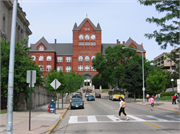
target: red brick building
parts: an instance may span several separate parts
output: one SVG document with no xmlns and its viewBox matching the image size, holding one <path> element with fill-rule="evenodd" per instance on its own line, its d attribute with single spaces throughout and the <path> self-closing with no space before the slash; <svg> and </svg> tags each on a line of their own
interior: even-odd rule
<svg viewBox="0 0 180 134">
<path fill-rule="evenodd" d="M 78 27 L 76 23 L 74 24 L 73 33 L 73 43 L 57 43 L 55 38 L 55 43 L 48 43 L 48 41 L 43 37 L 36 43 L 31 45 L 32 48 L 30 50 L 30 55 L 39 67 L 41 65 L 41 69 L 46 76 L 50 70 L 54 68 L 58 71 L 61 69 L 64 72 L 69 72 L 70 70 L 77 71 L 78 71 L 80 75 L 86 76 L 91 79 L 94 75 L 98 74 L 98 72 L 92 68 L 92 60 L 95 56 L 95 53 L 100 52 L 102 52 L 104 56 L 105 54 L 105 49 L 109 46 L 113 47 L 121 43 L 118 39 L 116 43 L 102 43 L 101 40 L 101 28 L 99 22 L 96 27 L 91 21 L 89 18 L 85 18 Z M 145 55 L 146 51 L 144 49 L 142 44 L 140 45 L 130 38 L 125 42 L 125 41 L 121 42 L 127 47 L 132 46 L 138 50 L 143 52 L 143 56 L 145 57 Z M 140 52 L 136 52 L 141 55 L 142 53 Z"/>
</svg>

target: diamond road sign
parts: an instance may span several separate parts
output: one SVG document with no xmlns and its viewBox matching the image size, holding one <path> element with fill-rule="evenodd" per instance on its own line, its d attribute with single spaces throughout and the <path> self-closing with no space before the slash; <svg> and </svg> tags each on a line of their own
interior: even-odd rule
<svg viewBox="0 0 180 134">
<path fill-rule="evenodd" d="M 61 84 L 56 78 L 50 85 L 56 90 Z"/>
</svg>

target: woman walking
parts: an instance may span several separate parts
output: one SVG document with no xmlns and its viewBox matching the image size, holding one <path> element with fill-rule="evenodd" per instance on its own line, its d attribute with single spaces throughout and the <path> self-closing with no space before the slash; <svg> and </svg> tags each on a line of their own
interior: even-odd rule
<svg viewBox="0 0 180 134">
<path fill-rule="evenodd" d="M 129 119 L 126 113 L 125 112 L 126 103 L 125 103 L 123 98 L 121 96 L 120 98 L 120 102 L 119 105 L 120 103 L 119 111 L 119 115 L 117 119 L 115 120 L 119 120 L 121 115 L 121 112 L 123 112 L 123 113 L 126 117 L 127 122 Z M 127 107 L 127 109 L 128 109 L 128 108 Z"/>
<path fill-rule="evenodd" d="M 150 106 L 150 110 L 153 111 L 154 103 L 154 95 L 152 95 L 152 96 L 149 100 Z"/>
</svg>

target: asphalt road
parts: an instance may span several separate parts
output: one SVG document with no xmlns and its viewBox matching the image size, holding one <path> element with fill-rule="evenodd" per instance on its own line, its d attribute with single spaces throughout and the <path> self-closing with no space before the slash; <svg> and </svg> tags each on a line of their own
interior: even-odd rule
<svg viewBox="0 0 180 134">
<path fill-rule="evenodd" d="M 176 134 L 180 133 L 180 117 L 178 113 L 176 113 L 169 111 L 158 109 L 155 108 L 153 111 L 149 111 L 149 107 L 136 104 L 132 103 L 127 103 L 128 109 L 125 110 L 130 120 L 126 122 L 126 117 L 122 114 L 121 113 L 121 118 L 118 122 L 116 119 L 118 116 L 119 101 L 112 101 L 108 99 L 108 97 L 103 96 L 105 97 L 100 98 L 96 98 L 96 100 L 94 101 L 86 101 L 84 98 L 85 102 L 85 109 L 78 109 L 68 110 L 68 111 L 63 119 L 59 124 L 54 131 L 54 134 L 110 134 L 151 134 Z"/>
</svg>

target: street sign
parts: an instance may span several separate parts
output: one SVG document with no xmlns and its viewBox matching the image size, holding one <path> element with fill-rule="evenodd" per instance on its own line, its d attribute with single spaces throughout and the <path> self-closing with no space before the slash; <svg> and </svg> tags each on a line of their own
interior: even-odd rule
<svg viewBox="0 0 180 134">
<path fill-rule="evenodd" d="M 145 91 L 145 88 L 141 89 L 144 91 Z"/>
<path fill-rule="evenodd" d="M 180 79 L 177 79 L 177 92 L 180 93 Z"/>
<path fill-rule="evenodd" d="M 50 85 L 56 90 L 61 84 L 56 78 Z"/>
<path fill-rule="evenodd" d="M 27 72 L 26 83 L 30 83 L 30 81 L 31 77 L 32 77 L 32 82 L 32 83 L 36 83 L 36 70 L 31 70 L 27 70 Z M 32 71 L 32 76 L 31 75 L 31 71 Z"/>
</svg>

